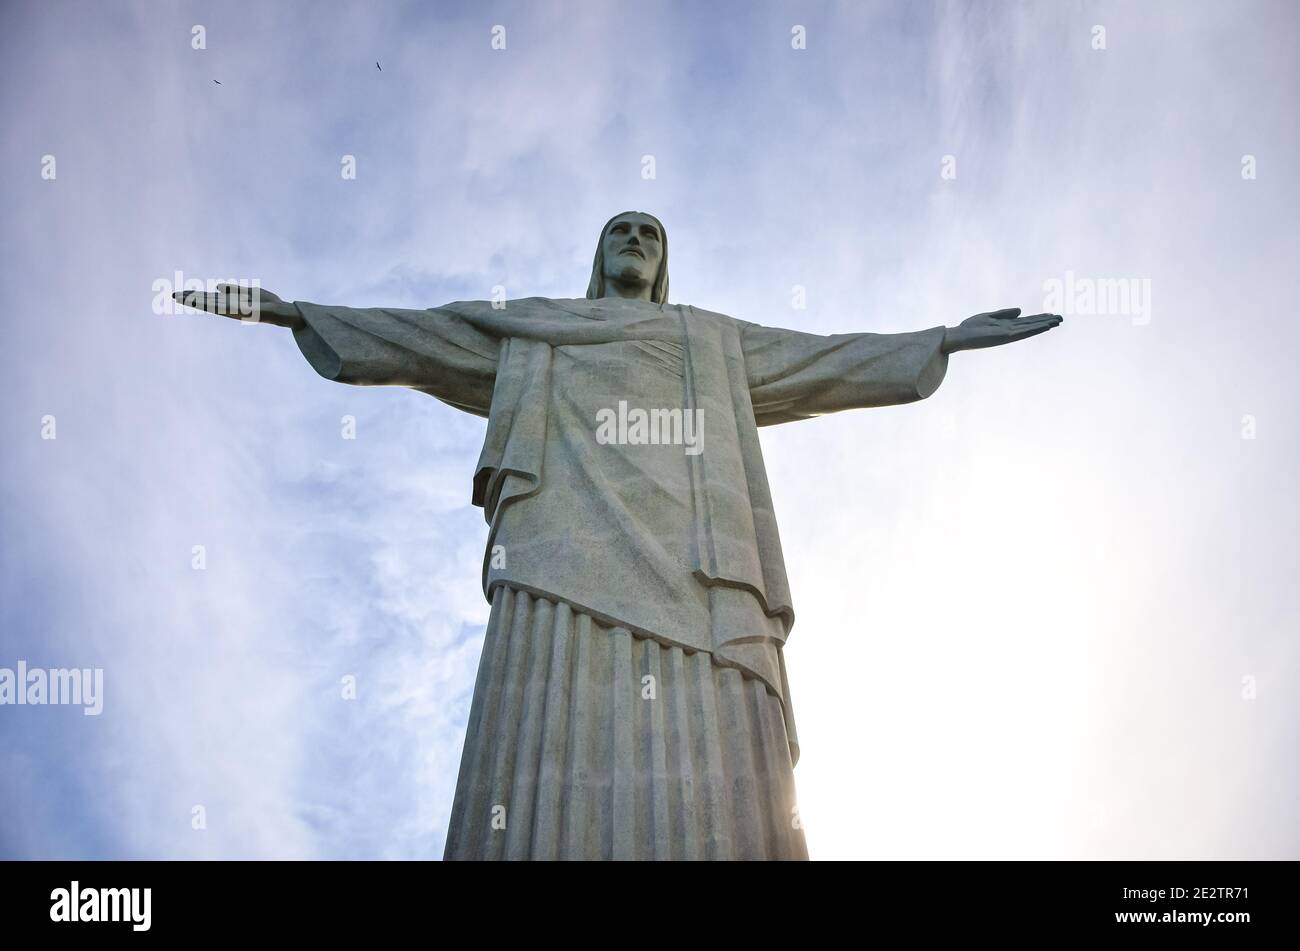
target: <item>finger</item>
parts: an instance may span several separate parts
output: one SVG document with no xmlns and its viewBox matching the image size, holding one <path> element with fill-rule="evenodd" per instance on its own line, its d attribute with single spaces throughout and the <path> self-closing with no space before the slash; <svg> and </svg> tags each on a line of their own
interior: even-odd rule
<svg viewBox="0 0 1300 951">
<path fill-rule="evenodd" d="M 250 286 L 229 283 L 218 285 L 217 289 L 223 298 L 220 312 L 228 316 L 238 316 L 243 317 L 251 315 L 260 310 L 260 296 L 258 288 Z"/>
<path fill-rule="evenodd" d="M 985 315 L 997 319 L 1002 320 L 1013 319 L 1019 316 L 1021 312 L 1021 308 L 1009 308 L 991 312 Z"/>
<path fill-rule="evenodd" d="M 1009 339 L 1013 341 L 1024 339 L 1046 332 L 1054 327 L 1056 324 L 1044 324 L 1029 327 L 1025 329 L 1018 329 L 1010 333 Z"/>
<path fill-rule="evenodd" d="M 1059 315 L 1043 314 L 1020 318 L 1010 325 L 1017 328 L 1022 327 L 1045 325 L 1052 327 L 1057 326 L 1062 323 L 1062 319 Z"/>
<path fill-rule="evenodd" d="M 218 285 L 218 293 L 208 293 L 197 291 L 174 292 L 172 296 L 182 304 L 212 314 L 231 317 L 235 316 L 242 317 L 253 313 L 257 303 L 246 294 L 240 295 L 239 285 Z M 232 293 L 222 293 L 226 288 L 234 288 Z M 243 287 L 244 292 L 250 290 Z"/>
<path fill-rule="evenodd" d="M 1053 329 L 1056 325 L 1051 323 L 1034 323 L 1036 324 L 1023 325 L 1017 324 L 1014 329 L 1007 330 L 1007 334 L 1010 339 L 1019 339 L 1024 336 L 1032 335 Z"/>
<path fill-rule="evenodd" d="M 198 291 L 173 292 L 173 298 L 186 306 L 205 311 L 216 312 L 217 304 L 217 296 Z"/>
<path fill-rule="evenodd" d="M 1021 318 L 1016 320 L 1009 325 L 1012 328 L 1020 328 L 1041 325 L 1056 326 L 1062 322 L 1062 318 L 1057 315 L 1044 314 Z"/>
</svg>

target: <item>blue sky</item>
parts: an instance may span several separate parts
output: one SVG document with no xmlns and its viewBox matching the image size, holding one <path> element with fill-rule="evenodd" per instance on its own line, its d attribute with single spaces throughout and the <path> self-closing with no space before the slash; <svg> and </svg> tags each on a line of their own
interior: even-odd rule
<svg viewBox="0 0 1300 951">
<path fill-rule="evenodd" d="M 173 276 L 255 279 L 290 300 L 415 308 L 492 295 L 581 296 L 600 224 L 626 207 L 654 212 L 670 233 L 672 298 L 756 322 L 820 332 L 920 330 L 1007 305 L 1042 311 L 1048 280 L 1148 280 L 1151 305 L 1143 315 L 1067 313 L 1064 327 L 1020 346 L 956 355 L 940 392 L 920 405 L 836 415 L 762 434 L 799 619 L 786 652 L 804 756 L 795 775 L 813 857 L 1296 858 L 1300 853 L 1300 652 L 1292 590 L 1298 554 L 1296 325 L 1287 290 L 1296 259 L 1299 17 L 1291 3 L 872 3 L 620 4 L 593 1 L 548 4 L 8 3 L 0 10 L 5 328 L 0 505 L 0 663 L 105 668 L 105 711 L 0 706 L 0 856 L 25 858 L 440 857 L 487 607 L 477 586 L 485 528 L 468 495 L 484 424 L 415 392 L 334 386 L 316 376 L 281 329 L 152 312 L 153 281 Z M 339 697 L 343 676 L 357 677 L 357 700 Z M 206 546 L 207 570 L 191 568 L 193 545 Z M 806 26 L 807 49 L 791 49 L 793 25 Z M 356 180 L 340 177 L 342 156 L 356 156 Z M 41 179 L 42 156 L 56 156 L 57 178 Z M 206 27 L 206 50 L 191 49 L 193 25 Z M 57 439 L 40 439 L 45 415 L 57 418 Z M 506 50 L 490 48 L 495 24 L 506 26 Z"/>
</svg>

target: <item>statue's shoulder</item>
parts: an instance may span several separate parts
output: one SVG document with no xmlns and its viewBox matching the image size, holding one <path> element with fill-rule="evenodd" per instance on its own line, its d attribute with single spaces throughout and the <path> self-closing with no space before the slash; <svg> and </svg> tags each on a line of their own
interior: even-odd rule
<svg viewBox="0 0 1300 951">
<path fill-rule="evenodd" d="M 439 306 L 443 308 L 466 310 L 485 308 L 499 310 L 518 305 L 548 305 L 563 302 L 541 297 L 531 297 L 527 298 L 507 298 L 451 301 Z"/>
<path fill-rule="evenodd" d="M 569 314 L 583 316 L 589 316 L 601 311 L 605 301 L 582 298 L 553 298 L 537 296 L 523 298 L 511 299 L 506 303 L 506 308 L 517 308 L 550 313 L 557 315 Z"/>
<path fill-rule="evenodd" d="M 526 314 L 531 317 L 577 318 L 592 320 L 640 320 L 656 314 L 671 315 L 680 314 L 688 320 L 700 322 L 714 322 L 731 326 L 742 326 L 746 323 L 724 314 L 687 304 L 660 304 L 616 298 L 552 298 L 536 296 L 496 301 L 458 301 L 445 304 L 442 309 L 465 316 L 505 318 L 512 314 Z"/>
<path fill-rule="evenodd" d="M 585 298 L 546 298 L 537 297 L 525 299 L 519 302 L 560 315 L 568 315 L 604 321 L 639 321 L 652 316 L 680 311 L 689 312 L 689 307 L 670 304 L 666 305 L 614 297 L 593 299 Z"/>
<path fill-rule="evenodd" d="M 594 302 L 584 299 L 556 299 L 533 296 L 535 297 L 482 300 L 453 301 L 431 309 L 444 311 L 463 316 L 486 317 L 496 316 L 503 317 L 515 313 L 564 315 L 562 314 L 588 315 Z"/>
<path fill-rule="evenodd" d="M 725 314 L 708 310 L 704 308 L 693 305 L 679 305 L 688 313 L 699 319 L 715 321 L 732 325 L 743 325 L 745 322 Z"/>
</svg>

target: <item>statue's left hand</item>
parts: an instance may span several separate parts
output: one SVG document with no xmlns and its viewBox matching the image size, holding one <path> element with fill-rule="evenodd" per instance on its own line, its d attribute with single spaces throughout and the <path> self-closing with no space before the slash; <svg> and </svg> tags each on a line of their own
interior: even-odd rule
<svg viewBox="0 0 1300 951">
<path fill-rule="evenodd" d="M 997 346 L 1023 339 L 1045 332 L 1060 324 L 1063 318 L 1059 315 L 1049 314 L 1039 314 L 1021 317 L 1019 307 L 974 315 L 961 322 L 960 326 L 947 328 L 943 343 L 943 353 Z"/>
<path fill-rule="evenodd" d="M 284 301 L 277 295 L 263 288 L 228 284 L 217 285 L 214 293 L 187 291 L 173 293 L 173 298 L 186 306 L 202 311 L 245 321 L 264 323 L 294 329 L 301 327 L 305 321 L 295 304 Z"/>
</svg>

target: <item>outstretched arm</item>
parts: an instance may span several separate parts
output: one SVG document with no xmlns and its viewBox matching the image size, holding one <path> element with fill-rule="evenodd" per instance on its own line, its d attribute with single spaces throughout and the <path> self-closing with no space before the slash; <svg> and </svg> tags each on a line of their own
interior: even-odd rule
<svg viewBox="0 0 1300 951">
<path fill-rule="evenodd" d="M 354 308 L 285 301 L 263 289 L 222 285 L 215 294 L 185 292 L 175 295 L 182 303 L 213 314 L 290 328 L 303 357 L 326 379 L 357 385 L 399 385 L 422 391 L 467 412 L 486 417 L 490 409 L 501 342 L 448 308 L 425 310 L 386 308 Z"/>
<path fill-rule="evenodd" d="M 912 333 L 884 334 L 871 333 L 820 335 L 750 324 L 742 327 L 742 343 L 753 411 L 758 425 L 771 425 L 854 408 L 896 405 L 926 398 L 938 388 L 946 373 L 948 355 L 956 351 L 1001 345 L 1047 331 L 1061 322 L 1060 316 L 1043 314 L 1019 319 L 1015 309 L 975 315 L 954 328 L 940 326 Z"/>
</svg>

